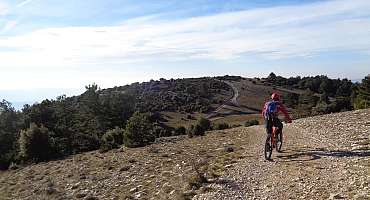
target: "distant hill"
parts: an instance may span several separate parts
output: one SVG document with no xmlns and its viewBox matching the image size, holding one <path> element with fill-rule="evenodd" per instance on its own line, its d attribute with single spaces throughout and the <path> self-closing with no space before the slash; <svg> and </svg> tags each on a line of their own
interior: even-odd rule
<svg viewBox="0 0 370 200">
<path fill-rule="evenodd" d="M 219 127 L 232 127 L 250 124 L 250 120 L 263 122 L 260 113 L 264 102 L 268 101 L 272 92 L 279 92 L 283 97 L 283 102 L 289 109 L 294 118 L 299 118 L 303 117 L 363 108 L 370 106 L 370 78 L 366 77 L 361 84 L 355 84 L 346 79 L 330 79 L 325 76 L 284 78 L 271 73 L 267 78 L 245 78 L 238 76 L 229 76 L 177 79 L 162 79 L 105 89 L 101 89 L 95 84 L 86 86 L 86 91 L 80 95 L 69 97 L 62 95 L 53 100 L 46 99 L 38 104 L 26 105 L 22 112 L 17 112 L 8 101 L 0 101 L 0 143 L 5 144 L 0 147 L 0 169 L 7 169 L 11 163 L 39 162 L 102 148 L 108 149 L 115 148 L 123 143 L 134 146 L 144 146 L 161 137 L 182 135 L 188 133 L 201 133 L 203 128 L 198 124 L 200 118 L 207 118 L 201 122 L 207 129 Z M 44 140 L 33 140 L 40 137 Z M 208 124 L 207 119 L 213 123 Z"/>
</svg>

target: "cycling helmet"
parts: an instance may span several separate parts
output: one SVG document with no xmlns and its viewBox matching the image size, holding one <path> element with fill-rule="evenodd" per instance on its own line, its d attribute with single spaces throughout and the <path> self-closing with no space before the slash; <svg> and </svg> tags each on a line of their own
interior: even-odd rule
<svg viewBox="0 0 370 200">
<path fill-rule="evenodd" d="M 278 93 L 274 93 L 271 95 L 271 99 L 276 101 L 280 101 L 280 95 Z"/>
</svg>

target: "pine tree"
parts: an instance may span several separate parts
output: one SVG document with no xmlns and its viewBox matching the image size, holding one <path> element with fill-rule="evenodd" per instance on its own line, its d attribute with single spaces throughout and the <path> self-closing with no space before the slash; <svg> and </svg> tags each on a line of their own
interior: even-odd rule
<svg viewBox="0 0 370 200">
<path fill-rule="evenodd" d="M 42 125 L 40 127 L 35 124 L 36 123 L 31 123 L 29 129 L 21 131 L 19 140 L 20 150 L 20 157 L 25 160 L 32 160 L 37 162 L 42 161 L 48 160 L 52 155 L 52 149 L 49 131 L 47 128 Z"/>
<path fill-rule="evenodd" d="M 357 92 L 357 96 L 354 102 L 354 105 L 355 109 L 361 109 L 370 108 L 370 74 L 363 79 L 361 84 L 359 86 Z"/>
<path fill-rule="evenodd" d="M 131 118 L 128 121 L 123 135 L 124 139 L 123 143 L 128 147 L 137 147 L 144 146 L 154 141 L 155 139 L 154 135 L 153 134 L 153 128 L 152 123 L 151 123 L 146 115 L 141 113 L 135 112 Z"/>
</svg>

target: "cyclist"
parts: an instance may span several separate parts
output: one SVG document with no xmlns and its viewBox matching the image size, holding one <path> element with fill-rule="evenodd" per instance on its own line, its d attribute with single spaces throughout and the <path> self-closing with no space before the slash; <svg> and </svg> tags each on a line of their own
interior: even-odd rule
<svg viewBox="0 0 370 200">
<path fill-rule="evenodd" d="M 273 93 L 271 97 L 271 101 L 266 102 L 263 109 L 262 114 L 263 117 L 265 121 L 265 126 L 267 134 L 272 134 L 272 128 L 274 127 L 278 128 L 276 133 L 281 133 L 283 128 L 283 124 L 282 123 L 278 117 L 279 112 L 281 112 L 285 115 L 285 119 L 287 123 L 291 123 L 292 121 L 285 107 L 280 101 L 280 95 L 277 93 Z"/>
</svg>

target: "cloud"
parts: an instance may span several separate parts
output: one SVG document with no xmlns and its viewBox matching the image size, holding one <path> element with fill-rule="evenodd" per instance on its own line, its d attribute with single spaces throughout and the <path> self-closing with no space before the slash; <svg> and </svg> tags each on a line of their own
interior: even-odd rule
<svg viewBox="0 0 370 200">
<path fill-rule="evenodd" d="M 363 53 L 370 51 L 370 1 L 364 0 L 338 0 L 292 6 L 286 6 L 256 9 L 216 14 L 215 15 L 171 20 L 161 16 L 149 16 L 127 21 L 115 26 L 46 28 L 22 35 L 0 38 L 0 56 L 2 60 L 2 66 L 25 68 L 34 66 L 41 67 L 70 67 L 96 65 L 105 66 L 147 61 L 151 62 L 162 61 L 177 61 L 193 59 L 230 60 L 248 55 L 259 56 L 268 59 L 279 59 L 297 57 L 311 57 L 322 53 L 334 51 L 353 51 Z M 29 3 L 31 1 L 25 1 L 18 5 Z M 9 27 L 13 26 L 10 22 Z"/>
<path fill-rule="evenodd" d="M 10 8 L 8 4 L 2 1 L 0 1 L 0 16 L 3 15 L 9 14 L 8 13 Z"/>
<path fill-rule="evenodd" d="M 18 21 L 16 20 L 9 20 L 9 22 L 8 20 L 0 31 L 0 34 L 5 33 L 15 27 L 18 23 Z"/>
<path fill-rule="evenodd" d="M 16 7 L 22 7 L 32 2 L 34 0 L 26 0 L 16 5 Z"/>
</svg>

